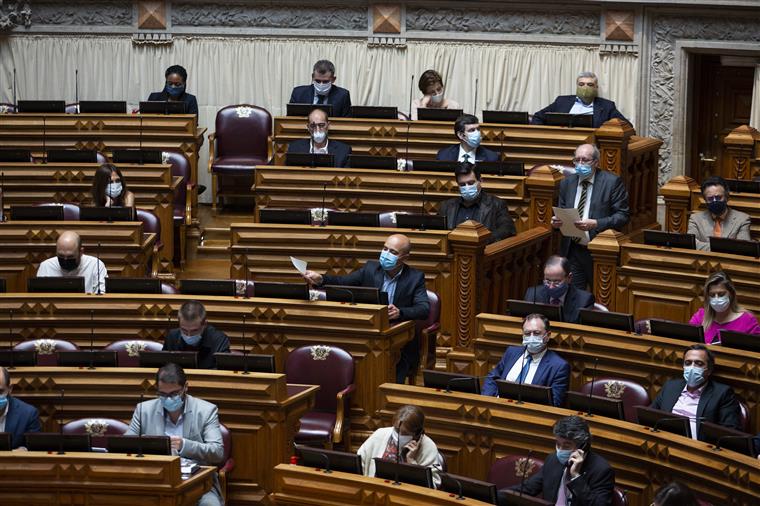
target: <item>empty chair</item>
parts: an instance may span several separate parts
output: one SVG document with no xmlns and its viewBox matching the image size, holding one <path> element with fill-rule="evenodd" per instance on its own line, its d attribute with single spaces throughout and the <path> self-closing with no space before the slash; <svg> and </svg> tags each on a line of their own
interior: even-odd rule
<svg viewBox="0 0 760 506">
<path fill-rule="evenodd" d="M 440 300 L 437 294 L 427 289 L 427 293 L 430 306 L 428 317 L 426 320 L 419 320 L 415 321 L 415 336 L 419 340 L 420 358 L 419 363 L 410 372 L 408 378 L 409 384 L 414 385 L 416 377 L 421 364 L 426 369 L 434 368 L 435 364 L 436 343 L 437 335 L 440 325 Z"/>
<path fill-rule="evenodd" d="M 517 485 L 537 472 L 543 467 L 544 461 L 533 457 L 529 459 L 525 456 L 519 455 L 508 455 L 494 461 L 489 470 L 487 481 L 496 485 L 497 489 L 505 488 Z"/>
<path fill-rule="evenodd" d="M 234 460 L 232 457 L 232 441 L 230 431 L 224 424 L 220 423 L 220 429 L 222 436 L 224 451 L 222 462 L 218 467 L 218 476 L 223 502 L 226 503 L 227 493 L 226 487 L 227 483 L 227 474 L 234 469 Z"/>
<path fill-rule="evenodd" d="M 117 363 L 119 367 L 139 367 L 139 353 L 142 351 L 162 351 L 164 345 L 159 342 L 147 340 L 122 340 L 111 343 L 105 347 L 105 351 L 113 351 L 117 352 Z"/>
<path fill-rule="evenodd" d="M 80 209 L 79 205 L 70 203 L 65 203 L 47 202 L 45 203 L 39 203 L 34 206 L 56 206 L 60 205 L 63 206 L 64 220 L 67 221 L 79 221 L 80 217 Z"/>
<path fill-rule="evenodd" d="M 127 424 L 119 420 L 108 418 L 101 418 L 93 417 L 91 418 L 84 418 L 73 420 L 63 425 L 62 430 L 63 434 L 87 434 L 91 436 L 91 446 L 96 447 L 105 448 L 107 445 L 107 436 L 114 435 L 122 435 L 129 429 Z"/>
<path fill-rule="evenodd" d="M 241 104 L 224 107 L 216 114 L 215 132 L 209 135 L 209 160 L 208 169 L 212 176 L 212 208 L 216 209 L 218 197 L 231 196 L 252 196 L 250 189 L 253 183 L 253 170 L 256 165 L 267 163 L 271 155 L 272 116 L 267 110 L 254 105 Z"/>
<path fill-rule="evenodd" d="M 192 223 L 192 193 L 195 183 L 191 182 L 191 169 L 189 161 L 181 152 L 165 151 L 163 155 L 163 162 L 171 165 L 172 176 L 182 178 L 175 190 L 173 208 L 174 248 L 173 259 L 175 266 L 184 266 L 186 258 L 186 227 Z"/>
<path fill-rule="evenodd" d="M 161 226 L 160 221 L 157 215 L 151 211 L 143 209 L 135 209 L 135 218 L 143 223 L 143 233 L 154 233 L 156 237 L 151 257 L 151 261 L 149 265 L 149 271 L 145 274 L 150 277 L 156 277 L 158 273 L 160 265 L 160 252 L 163 247 L 161 236 Z"/>
<path fill-rule="evenodd" d="M 647 390 L 640 384 L 634 381 L 623 378 L 607 377 L 596 378 L 594 382 L 592 395 L 614 399 L 621 399 L 623 402 L 625 419 L 630 422 L 635 423 L 637 422 L 636 412 L 634 407 L 638 405 L 649 406 L 650 400 Z M 580 391 L 585 394 L 591 393 L 591 381 L 581 387 Z"/>
<path fill-rule="evenodd" d="M 17 351 L 32 351 L 36 352 L 36 364 L 39 366 L 56 366 L 58 362 L 57 355 L 57 351 L 75 351 L 79 349 L 75 344 L 68 341 L 56 339 L 33 339 L 16 344 L 13 349 Z"/>
<path fill-rule="evenodd" d="M 285 372 L 288 383 L 320 385 L 320 389 L 317 393 L 314 409 L 301 417 L 299 431 L 295 436 L 295 441 L 301 444 L 333 446 L 344 441 L 348 444 L 350 394 L 355 390 L 354 379 L 354 361 L 349 353 L 340 348 L 327 345 L 314 345 L 297 348 L 288 355 L 285 366 Z"/>
</svg>

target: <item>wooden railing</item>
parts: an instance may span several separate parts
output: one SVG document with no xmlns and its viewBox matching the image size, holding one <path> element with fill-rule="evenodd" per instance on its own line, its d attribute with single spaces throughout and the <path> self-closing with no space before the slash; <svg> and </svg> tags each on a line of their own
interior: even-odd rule
<svg viewBox="0 0 760 506">
<path fill-rule="evenodd" d="M 728 179 L 742 179 L 749 180 L 760 177 L 760 132 L 748 125 L 742 125 L 729 133 L 724 139 L 724 154 L 722 158 L 723 163 L 720 169 L 720 174 L 716 174 Z"/>
</svg>

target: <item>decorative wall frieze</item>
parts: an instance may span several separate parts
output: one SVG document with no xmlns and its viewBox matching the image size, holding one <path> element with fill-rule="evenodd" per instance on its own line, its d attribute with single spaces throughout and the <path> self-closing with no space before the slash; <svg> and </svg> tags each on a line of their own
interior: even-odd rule
<svg viewBox="0 0 760 506">
<path fill-rule="evenodd" d="M 10 2 L 5 5 L 4 6 L 2 1 L 0 0 L 0 32 L 10 30 L 18 26 L 22 26 L 29 27 L 31 24 L 31 10 L 29 2 Z"/>
<path fill-rule="evenodd" d="M 42 2 L 34 1 L 34 8 L 31 18 L 31 25 L 88 26 L 92 27 L 111 26 L 131 26 L 133 22 L 133 6 L 131 1 L 79 0 L 75 2 L 60 2 L 56 1 Z"/>
</svg>

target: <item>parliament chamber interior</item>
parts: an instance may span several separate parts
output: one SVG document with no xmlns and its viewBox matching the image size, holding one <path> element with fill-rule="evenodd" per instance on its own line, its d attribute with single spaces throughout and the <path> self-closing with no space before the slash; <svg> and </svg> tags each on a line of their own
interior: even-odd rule
<svg viewBox="0 0 760 506">
<path fill-rule="evenodd" d="M 750 506 L 760 504 L 760 5 L 756 0 L 480 1 L 208 1 L 74 0 L 66 2 L 0 2 L 0 505 L 481 505 Z"/>
</svg>

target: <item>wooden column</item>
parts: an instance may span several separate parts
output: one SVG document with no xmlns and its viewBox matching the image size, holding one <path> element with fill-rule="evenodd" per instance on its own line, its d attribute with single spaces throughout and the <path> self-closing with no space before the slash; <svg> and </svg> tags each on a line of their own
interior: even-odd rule
<svg viewBox="0 0 760 506">
<path fill-rule="evenodd" d="M 529 228 L 543 225 L 551 227 L 551 218 L 553 214 L 552 207 L 555 203 L 560 183 L 563 177 L 560 171 L 547 165 L 543 165 L 533 169 L 525 181 L 526 190 L 530 200 L 530 209 Z"/>
<path fill-rule="evenodd" d="M 600 152 L 600 168 L 606 170 L 613 172 L 619 176 L 623 176 L 623 170 L 627 165 L 627 153 L 629 140 L 636 133 L 630 124 L 619 119 L 614 119 L 605 123 L 595 132 L 596 142 Z"/>
<path fill-rule="evenodd" d="M 676 176 L 661 187 L 660 192 L 664 198 L 666 207 L 665 224 L 666 232 L 687 233 L 688 227 L 688 219 L 691 207 L 692 191 L 700 187 L 695 180 L 687 176 Z"/>
<path fill-rule="evenodd" d="M 755 146 L 760 139 L 760 132 L 748 125 L 742 125 L 729 133 L 724 139 L 725 151 L 721 173 L 724 178 L 733 179 L 744 179 L 749 180 L 753 178 L 751 162 L 756 159 Z"/>
<path fill-rule="evenodd" d="M 624 235 L 612 229 L 608 229 L 600 233 L 589 243 L 588 248 L 592 255 L 594 262 L 594 282 L 593 291 L 596 302 L 604 305 L 611 311 L 617 311 L 617 269 L 620 259 L 620 243 Z"/>
</svg>

